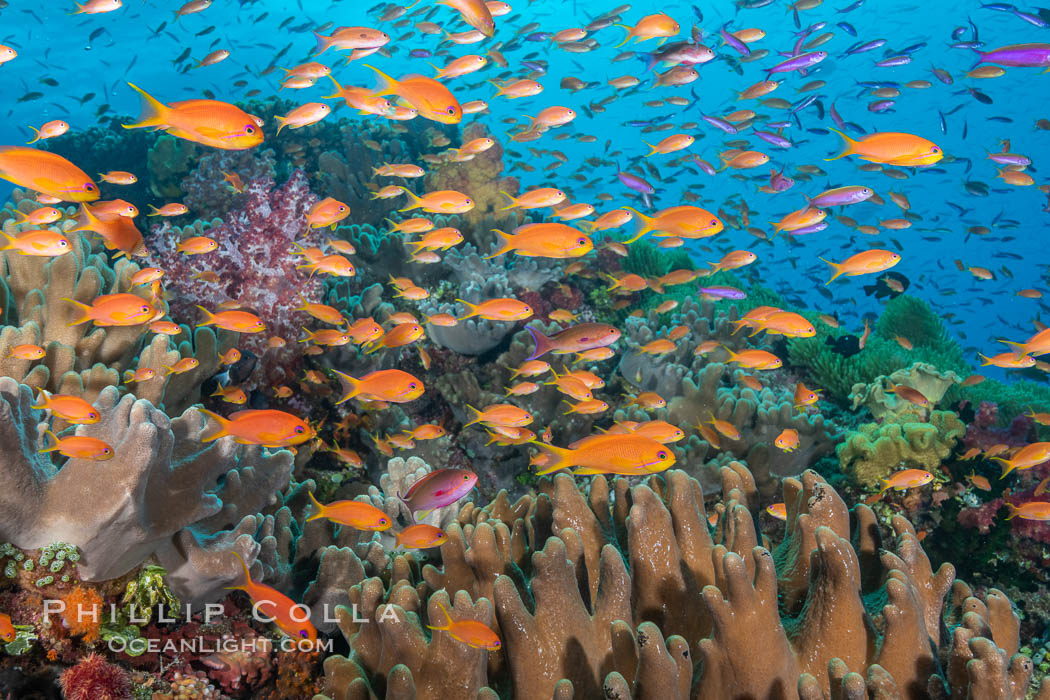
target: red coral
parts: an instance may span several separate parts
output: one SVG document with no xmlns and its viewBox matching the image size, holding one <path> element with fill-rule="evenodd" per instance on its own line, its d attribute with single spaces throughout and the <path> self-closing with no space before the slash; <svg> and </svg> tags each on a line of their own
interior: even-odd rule
<svg viewBox="0 0 1050 700">
<path fill-rule="evenodd" d="M 91 653 L 78 663 L 61 674 L 60 681 L 64 697 L 68 700 L 126 700 L 132 697 L 132 686 L 130 677 L 127 672 L 120 667 L 109 663 L 100 655 Z"/>
<path fill-rule="evenodd" d="M 217 645 L 218 651 L 200 659 L 201 663 L 208 668 L 207 676 L 229 694 L 238 693 L 245 689 L 256 688 L 266 683 L 273 674 L 271 661 L 273 641 L 255 634 L 248 636 L 240 636 L 224 635 Z"/>
<path fill-rule="evenodd" d="M 310 191 L 307 176 L 297 169 L 283 186 L 274 190 L 274 181 L 268 177 L 254 179 L 247 183 L 243 208 L 228 213 L 224 225 L 205 230 L 205 235 L 217 241 L 218 249 L 205 255 L 187 256 L 174 250 L 182 232 L 166 223 L 151 230 L 150 249 L 154 251 L 153 263 L 166 270 L 165 283 L 179 294 L 171 303 L 171 314 L 176 320 L 186 323 L 197 321 L 200 317 L 194 306 L 198 304 L 214 312 L 223 301 L 236 300 L 245 309 L 258 314 L 267 325 L 264 333 L 242 334 L 237 347 L 260 355 L 264 376 L 254 378 L 256 385 L 278 385 L 293 380 L 302 360 L 302 346 L 295 342 L 310 317 L 294 310 L 300 305 L 299 295 L 312 302 L 321 302 L 323 293 L 322 279 L 296 267 L 303 259 L 296 256 L 297 244 L 305 247 L 320 246 L 322 234 L 306 226 L 306 212 L 319 199 Z M 269 347 L 268 339 L 277 336 L 286 342 L 279 347 Z M 203 272 L 217 272 L 217 280 L 195 278 Z"/>
<path fill-rule="evenodd" d="M 997 404 L 990 402 L 982 402 L 978 407 L 974 420 L 967 426 L 967 430 L 962 442 L 966 448 L 978 448 L 983 452 L 994 445 L 1003 444 L 1013 447 L 1028 444 L 1027 438 L 1034 424 L 1031 418 L 1022 415 L 1016 416 L 1007 428 L 995 428 L 998 418 L 998 409 Z"/>
</svg>

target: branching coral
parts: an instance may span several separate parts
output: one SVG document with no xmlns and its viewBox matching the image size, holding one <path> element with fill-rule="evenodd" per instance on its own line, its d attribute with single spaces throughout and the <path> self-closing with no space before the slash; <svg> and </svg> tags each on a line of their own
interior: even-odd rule
<svg viewBox="0 0 1050 700">
<path fill-rule="evenodd" d="M 547 483 L 542 494 L 511 507 L 504 497 L 485 510 L 469 506 L 460 512 L 462 543 L 446 543 L 449 553 L 466 545 L 464 554 L 447 560 L 441 577 L 435 568 L 425 577 L 430 589 L 422 589 L 410 580 L 371 578 L 350 590 L 360 620 L 343 607 L 339 625 L 351 644 L 351 657 L 332 656 L 325 662 L 327 697 L 442 697 L 454 686 L 458 697 L 494 698 L 496 690 L 519 698 L 668 697 L 691 698 L 761 697 L 822 698 L 841 686 L 920 696 L 924 693 L 978 698 L 1017 697 L 1031 673 L 1031 661 L 1017 653 L 1018 619 L 1001 593 L 990 591 L 986 604 L 958 585 L 945 614 L 942 609 L 955 572 L 947 565 L 934 572 L 909 523 L 900 516 L 893 521 L 893 542 L 884 542 L 874 515 L 865 505 L 855 508 L 852 544 L 849 513 L 835 492 L 813 471 L 785 482 L 789 529 L 775 556 L 759 545 L 754 517 L 759 503 L 750 474 L 740 464 L 723 469 L 723 501 L 717 526 L 710 531 L 699 484 L 676 470 L 631 488 L 624 479 L 595 478 L 587 495 L 565 474 Z M 424 633 L 422 623 L 443 624 L 442 604 L 455 619 L 476 619 L 500 632 L 503 649 L 488 654 L 462 644 L 449 646 L 445 632 Z"/>
</svg>

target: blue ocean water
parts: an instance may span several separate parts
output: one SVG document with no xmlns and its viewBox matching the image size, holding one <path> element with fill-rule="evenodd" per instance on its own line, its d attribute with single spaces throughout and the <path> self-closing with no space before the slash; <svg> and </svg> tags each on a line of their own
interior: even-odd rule
<svg viewBox="0 0 1050 700">
<path fill-rule="evenodd" d="M 971 358 L 1004 350 L 995 338 L 1025 339 L 1035 330 L 1031 321 L 1047 310 L 1046 301 L 1015 296 L 1024 287 L 1047 291 L 1048 271 L 1040 237 L 1048 222 L 1047 197 L 1036 188 L 1005 185 L 986 156 L 1008 138 L 1011 152 L 1029 155 L 1036 184 L 1047 182 L 1040 169 L 1050 148 L 1050 131 L 1036 129 L 1036 120 L 1050 117 L 1049 77 L 1036 68 L 1011 68 L 995 79 L 966 78 L 977 57 L 970 48 L 952 48 L 953 42 L 980 42 L 985 50 L 1011 44 L 1050 41 L 1050 31 L 1013 12 L 986 8 L 982 2 L 829 1 L 797 13 L 783 0 L 755 9 L 739 8 L 756 2 L 661 3 L 660 8 L 680 22 L 683 40 L 695 24 L 717 59 L 697 67 L 700 79 L 686 86 L 649 88 L 652 76 L 638 57 L 613 61 L 625 51 L 655 51 L 656 40 L 615 48 L 625 31 L 615 25 L 589 35 L 598 45 L 588 53 L 568 53 L 545 39 L 545 34 L 582 25 L 617 8 L 629 25 L 654 8 L 596 1 L 516 0 L 512 14 L 497 18 L 496 36 L 477 45 L 458 46 L 413 28 L 423 14 L 380 23 L 385 4 L 299 0 L 294 2 L 216 0 L 208 10 L 172 21 L 181 2 L 126 1 L 120 10 L 100 15 L 70 15 L 73 3 L 9 1 L 0 12 L 0 42 L 18 49 L 19 58 L 0 67 L 5 84 L 0 144 L 22 144 L 32 135 L 27 127 L 62 118 L 76 130 L 94 125 L 100 117 L 138 114 L 138 97 L 124 82 L 132 81 L 165 102 L 201 96 L 206 89 L 220 100 L 235 101 L 258 89 L 260 98 L 278 94 L 280 71 L 259 77 L 269 64 L 287 67 L 311 59 L 315 43 L 311 30 L 329 23 L 378 27 L 394 37 L 385 52 L 368 60 L 389 74 L 431 73 L 430 61 L 442 65 L 455 56 L 499 49 L 510 64 L 505 70 L 491 62 L 482 72 L 449 83 L 459 100 L 488 99 L 492 113 L 465 118 L 484 120 L 497 135 L 507 128 L 503 122 L 555 104 L 573 107 L 580 116 L 566 128 L 575 137 L 554 141 L 555 130 L 534 142 L 509 146 L 535 170 L 509 169 L 526 186 L 556 185 L 577 201 L 593 202 L 599 212 L 640 201 L 615 178 L 615 160 L 657 186 L 655 209 L 681 204 L 685 192 L 699 196 L 698 205 L 735 214 L 741 199 L 748 204 L 752 225 L 772 235 L 770 222 L 805 205 L 804 197 L 840 185 L 867 185 L 887 200 L 883 207 L 867 202 L 841 212 L 866 225 L 901 216 L 888 190 L 906 193 L 918 218 L 910 228 L 863 235 L 830 217 L 826 231 L 768 242 L 740 230 L 728 230 L 713 239 L 686 243 L 699 261 L 716 261 L 725 251 L 746 247 L 760 258 L 743 273 L 772 286 L 798 305 L 837 314 L 846 327 L 859 332 L 861 314 L 879 312 L 880 302 L 861 291 L 871 278 L 842 278 L 825 287 L 829 269 L 819 258 L 838 260 L 874 246 L 899 251 L 904 259 L 894 270 L 910 278 L 910 290 L 941 311 Z M 936 141 L 950 158 L 901 180 L 858 170 L 857 158 L 823 162 L 840 151 L 841 139 L 827 130 L 832 104 L 843 119 L 869 131 L 904 131 Z M 687 162 L 668 166 L 679 154 L 650 158 L 659 178 L 642 169 L 635 159 L 648 151 L 644 144 L 681 131 L 697 138 L 689 152 L 716 165 L 727 140 L 744 139 L 771 158 L 769 166 L 708 176 Z M 811 94 L 818 100 L 791 117 L 789 111 L 735 100 L 735 94 L 755 83 L 795 45 L 801 30 L 809 29 L 806 43 L 829 31 L 833 36 L 818 48 L 830 56 L 805 75 L 781 74 L 782 85 L 771 95 L 794 103 Z M 790 149 L 774 149 L 747 130 L 731 137 L 701 121 L 701 114 L 722 115 L 743 107 L 757 110 L 757 122 L 792 120 L 784 134 L 795 143 Z M 530 59 L 548 62 L 541 95 L 519 100 L 492 99 L 494 88 L 482 80 L 526 76 Z M 767 58 L 746 63 L 717 37 L 726 22 L 731 31 L 758 27 L 766 34 L 750 48 L 769 51 Z M 757 192 L 772 166 L 792 174 L 806 164 L 825 172 L 777 196 Z M 872 83 L 902 84 L 918 80 L 931 81 L 929 89 L 902 88 L 889 111 L 870 113 Z M 371 85 L 373 76 L 361 60 L 347 65 L 331 50 L 325 56 L 341 84 Z M 468 29 L 452 9 L 425 1 L 415 8 L 451 32 Z M 305 103 L 331 92 L 327 80 L 310 89 L 280 94 Z M 231 51 L 231 58 L 212 67 L 187 68 L 220 47 Z M 980 280 L 956 267 L 955 260 L 993 270 L 995 280 Z M 616 91 L 607 81 L 627 74 L 643 79 L 638 88 Z M 845 56 L 850 46 L 880 38 L 887 42 L 877 50 Z M 566 76 L 593 83 L 575 94 L 558 86 Z M 897 54 L 911 57 L 906 65 L 878 68 L 874 63 Z M 550 150 L 562 151 L 568 162 L 549 171 Z M 688 98 L 688 106 L 645 104 L 674 96 Z M 672 132 L 642 133 L 649 124 L 676 124 Z M 931 71 L 935 67 L 951 73 L 955 84 L 945 85 Z M 594 155 L 609 164 L 592 170 L 581 163 Z M 827 83 L 809 94 L 799 87 L 816 79 Z M 414 48 L 434 53 L 429 59 L 408 56 Z M 975 225 L 991 229 L 984 236 L 967 233 Z M 598 137 L 589 143 L 574 138 L 581 133 Z M 599 113 L 592 106 L 615 94 Z M 352 116 L 344 105 L 334 115 Z M 585 183 L 572 178 L 584 169 Z"/>
</svg>

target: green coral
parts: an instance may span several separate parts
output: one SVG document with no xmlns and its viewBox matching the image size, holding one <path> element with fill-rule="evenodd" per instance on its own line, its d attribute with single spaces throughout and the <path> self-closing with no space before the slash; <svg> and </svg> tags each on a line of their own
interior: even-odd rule
<svg viewBox="0 0 1050 700">
<path fill-rule="evenodd" d="M 33 583 L 38 587 L 51 586 L 55 581 L 55 574 L 62 572 L 68 564 L 70 571 L 74 571 L 80 556 L 77 546 L 57 541 L 38 550 L 36 559 L 15 547 L 10 543 L 0 543 L 0 561 L 7 559 L 2 572 L 6 578 L 13 579 L 17 577 L 19 568 L 27 572 L 37 571 L 38 567 L 47 573 L 37 578 Z M 59 577 L 64 582 L 68 582 L 71 578 L 68 572 Z"/>
<path fill-rule="evenodd" d="M 928 422 L 891 422 L 862 424 L 857 430 L 849 434 L 843 443 L 838 446 L 837 453 L 841 468 L 852 476 L 855 481 L 866 487 L 875 487 L 892 473 L 901 469 L 917 468 L 934 471 L 951 451 L 957 439 L 965 433 L 965 426 L 954 413 L 947 411 L 933 411 Z"/>
<path fill-rule="evenodd" d="M 168 610 L 181 608 L 180 603 L 177 597 L 171 592 L 165 580 L 166 570 L 162 567 L 155 565 L 149 564 L 142 567 L 135 578 L 128 582 L 122 602 L 122 612 L 131 619 L 141 619 L 145 613 L 147 622 L 152 616 L 152 610 L 159 605 L 163 605 Z"/>
<path fill-rule="evenodd" d="M 164 198 L 177 198 L 183 195 L 181 184 L 182 179 L 187 176 L 197 162 L 199 155 L 197 147 L 194 143 L 165 134 L 160 136 L 152 147 L 148 150 L 147 161 L 147 168 L 150 174 L 150 188 L 156 196 Z"/>
</svg>

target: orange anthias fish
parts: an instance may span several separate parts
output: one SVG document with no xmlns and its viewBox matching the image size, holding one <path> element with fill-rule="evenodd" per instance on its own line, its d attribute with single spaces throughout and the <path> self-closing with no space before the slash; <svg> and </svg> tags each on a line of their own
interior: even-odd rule
<svg viewBox="0 0 1050 700">
<path fill-rule="evenodd" d="M 383 511 L 368 503 L 352 500 L 337 501 L 329 504 L 322 504 L 318 502 L 312 491 L 308 491 L 309 499 L 317 510 L 306 519 L 307 522 L 322 518 L 326 518 L 334 522 L 352 527 L 359 530 L 382 531 L 389 529 L 392 525 L 391 519 Z"/>
<path fill-rule="evenodd" d="M 680 30 L 679 24 L 664 12 L 645 16 L 632 27 L 625 25 L 615 25 L 627 30 L 628 34 L 615 48 L 622 46 L 633 38 L 638 42 L 644 41 L 654 38 L 660 38 L 661 45 L 667 38 L 677 35 Z"/>
<path fill-rule="evenodd" d="M 406 188 L 401 187 L 402 192 L 408 196 L 411 203 L 398 211 L 402 212 L 418 208 L 430 213 L 456 214 L 470 212 L 475 206 L 473 200 L 465 194 L 452 190 L 445 190 L 426 193 L 421 197 Z"/>
<path fill-rule="evenodd" d="M 490 4 L 483 0 L 438 0 L 438 4 L 444 4 L 459 12 L 463 21 L 486 36 L 491 38 L 495 31 L 495 24 Z"/>
<path fill-rule="evenodd" d="M 623 207 L 634 214 L 640 224 L 634 235 L 623 243 L 628 244 L 633 242 L 649 231 L 654 231 L 657 237 L 678 237 L 686 239 L 706 238 L 717 234 L 724 229 L 724 224 L 717 216 L 702 208 L 689 205 L 681 205 L 662 210 L 650 217 L 630 207 Z"/>
<path fill-rule="evenodd" d="M 232 310 L 222 311 L 214 314 L 203 307 L 197 306 L 205 318 L 198 326 L 214 325 L 225 330 L 246 333 L 256 333 L 264 331 L 266 327 L 262 320 L 254 314 L 246 311 Z"/>
<path fill-rule="evenodd" d="M 264 615 L 275 618 L 274 623 L 283 633 L 296 640 L 308 640 L 311 644 L 317 641 L 317 631 L 313 624 L 302 612 L 297 610 L 297 604 L 278 590 L 270 586 L 252 581 L 247 565 L 237 552 L 231 550 L 241 564 L 244 572 L 245 582 L 239 585 L 227 587 L 231 590 L 241 590 L 248 594 L 257 610 Z"/>
<path fill-rule="evenodd" d="M 832 267 L 834 273 L 826 284 L 829 284 L 841 275 L 854 276 L 881 272 L 895 266 L 901 259 L 900 255 L 891 251 L 879 249 L 874 249 L 853 255 L 841 263 L 836 263 L 820 258 Z"/>
<path fill-rule="evenodd" d="M 1005 478 L 1012 470 L 1024 470 L 1050 460 L 1050 442 L 1039 442 L 1026 445 L 1008 459 L 992 455 L 990 458 L 1001 463 L 1004 468 L 1000 478 Z"/>
<path fill-rule="evenodd" d="M 552 336 L 547 336 L 532 327 L 526 326 L 535 343 L 535 348 L 532 354 L 526 359 L 530 361 L 535 360 L 548 352 L 555 354 L 564 354 L 579 353 L 593 349 L 604 348 L 620 339 L 622 334 L 620 330 L 611 325 L 596 323 L 583 323 L 568 328 L 559 332 Z"/>
<path fill-rule="evenodd" d="M 880 493 L 890 489 L 898 490 L 906 490 L 912 488 L 916 488 L 932 482 L 934 478 L 930 472 L 917 469 L 908 469 L 893 473 L 889 479 L 881 479 L 882 487 Z"/>
<path fill-rule="evenodd" d="M 825 160 L 834 160 L 850 155 L 856 155 L 863 160 L 890 165 L 912 167 L 931 165 L 940 161 L 944 154 L 938 146 L 927 139 L 906 133 L 886 132 L 878 132 L 870 134 L 859 140 L 855 140 L 838 130 L 828 126 L 845 140 L 845 148 L 839 155 Z"/>
<path fill-rule="evenodd" d="M 1005 503 L 1010 512 L 1006 519 L 1009 520 L 1018 517 L 1029 520 L 1046 521 L 1050 520 L 1050 502 L 1034 501 L 1017 506 L 1009 502 Z"/>
<path fill-rule="evenodd" d="M 474 414 L 473 419 L 463 424 L 464 428 L 480 423 L 492 427 L 523 427 L 531 424 L 534 419 L 531 413 L 517 406 L 510 404 L 497 404 L 486 406 L 484 410 L 480 410 L 468 404 L 466 408 Z"/>
<path fill-rule="evenodd" d="M 593 250 L 593 242 L 589 236 L 567 225 L 553 222 L 545 223 L 526 224 L 515 229 L 512 235 L 497 229 L 492 230 L 502 238 L 502 245 L 496 252 L 486 258 L 493 258 L 511 252 L 524 256 L 543 257 L 559 259 L 581 257 Z"/>
<path fill-rule="evenodd" d="M 58 201 L 83 202 L 91 202 L 99 199 L 99 188 L 84 171 L 58 154 L 20 146 L 0 146 L 0 178 L 51 197 Z"/>
<path fill-rule="evenodd" d="M 510 322 L 529 319 L 533 316 L 533 309 L 527 304 L 516 299 L 508 298 L 500 298 L 487 300 L 478 304 L 473 304 L 461 299 L 455 300 L 468 308 L 469 312 L 456 320 L 461 321 L 474 317 L 480 317 L 485 319 Z"/>
<path fill-rule="evenodd" d="M 332 370 L 342 383 L 343 395 L 335 404 L 340 404 L 352 398 L 370 401 L 381 401 L 393 403 L 405 403 L 416 399 L 424 393 L 423 382 L 407 372 L 396 369 L 389 369 L 372 372 L 360 378 L 356 378 L 337 370 Z"/>
<path fill-rule="evenodd" d="M 448 539 L 447 533 L 439 528 L 425 523 L 418 523 L 409 526 L 397 534 L 395 547 L 402 547 L 406 549 L 425 549 L 439 546 L 445 543 Z"/>
<path fill-rule="evenodd" d="M 263 133 L 259 119 L 246 113 L 234 105 L 214 100 L 203 99 L 174 102 L 169 105 L 161 103 L 133 84 L 127 84 L 139 93 L 143 100 L 143 111 L 138 122 L 122 126 L 127 129 L 145 128 L 150 127 L 193 142 L 225 150 L 247 150 L 263 142 Z"/>
<path fill-rule="evenodd" d="M 377 74 L 380 84 L 371 94 L 375 96 L 397 95 L 422 117 L 445 124 L 456 124 L 462 120 L 463 112 L 460 104 L 446 86 L 436 80 L 417 75 L 405 77 L 400 81 L 389 76 L 375 68 L 367 65 Z"/>
<path fill-rule="evenodd" d="M 96 326 L 131 326 L 145 323 L 152 319 L 156 312 L 149 302 L 133 294 L 119 293 L 96 297 L 90 306 L 72 299 L 64 298 L 63 301 L 67 301 L 74 305 L 83 313 L 82 317 L 67 325 L 71 326 L 93 321 Z"/>
<path fill-rule="evenodd" d="M 316 433 L 306 422 L 293 415 L 282 411 L 266 409 L 260 410 L 244 410 L 233 413 L 228 419 L 205 409 L 197 409 L 220 424 L 220 430 L 205 437 L 200 442 L 210 442 L 226 436 L 233 436 L 236 443 L 260 445 L 273 448 L 288 447 L 303 443 L 312 438 Z"/>
<path fill-rule="evenodd" d="M 17 631 L 15 628 L 9 615 L 5 613 L 0 613 L 0 640 L 9 643 L 15 640 L 17 636 Z"/>
<path fill-rule="evenodd" d="M 446 617 L 446 624 L 442 626 L 427 625 L 428 629 L 447 631 L 452 638 L 474 648 L 495 651 L 501 649 L 501 641 L 495 632 L 480 622 L 472 620 L 463 620 L 457 621 L 452 618 L 448 610 L 439 602 L 438 605 Z"/>
<path fill-rule="evenodd" d="M 774 445 L 785 452 L 790 452 L 798 448 L 799 442 L 799 434 L 796 430 L 788 428 L 783 430 L 780 434 L 774 441 Z"/>
<path fill-rule="evenodd" d="M 573 473 L 580 475 L 606 474 L 643 475 L 664 471 L 676 463 L 676 457 L 670 449 L 653 439 L 633 434 L 625 435 L 606 434 L 588 437 L 574 449 L 561 448 L 536 441 L 530 442 L 548 457 L 548 462 L 536 475 L 551 473 L 566 468 L 577 467 Z"/>
<path fill-rule="evenodd" d="M 0 247 L 0 251 L 7 250 L 13 250 L 24 256 L 47 257 L 55 257 L 69 253 L 72 249 L 70 242 L 64 235 L 47 229 L 26 231 L 15 236 L 0 232 L 0 236 L 6 239 L 6 244 Z"/>
<path fill-rule="evenodd" d="M 52 394 L 42 391 L 39 403 L 30 406 L 34 409 L 49 410 L 56 416 L 72 424 L 91 424 L 98 423 L 100 419 L 100 414 L 94 407 L 82 398 L 70 395 Z"/>
<path fill-rule="evenodd" d="M 93 231 L 101 237 L 106 248 L 110 250 L 118 250 L 126 256 L 141 256 L 146 254 L 142 233 L 136 227 L 132 218 L 118 213 L 100 211 L 97 207 L 83 203 L 75 226 L 66 232 Z"/>
<path fill-rule="evenodd" d="M 93 461 L 104 461 L 114 458 L 114 451 L 111 446 L 99 439 L 93 437 L 73 435 L 60 438 L 48 429 L 45 434 L 53 440 L 53 444 L 38 451 L 42 453 L 57 452 L 73 459 L 81 459 Z"/>
<path fill-rule="evenodd" d="M 310 228 L 322 228 L 326 226 L 330 226 L 334 229 L 337 223 L 348 217 L 351 214 L 349 206 L 333 198 L 328 197 L 315 204 L 310 210 L 307 215 L 307 221 Z"/>
</svg>

